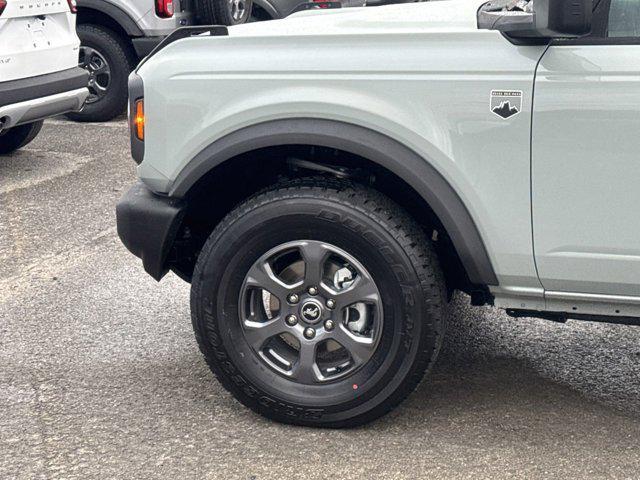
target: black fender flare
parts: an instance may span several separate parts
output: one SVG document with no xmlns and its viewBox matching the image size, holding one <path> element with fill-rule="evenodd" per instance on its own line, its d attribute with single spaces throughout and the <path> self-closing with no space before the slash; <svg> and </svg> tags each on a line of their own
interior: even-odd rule
<svg viewBox="0 0 640 480">
<path fill-rule="evenodd" d="M 124 11 L 118 7 L 110 3 L 103 0 L 77 0 L 77 7 L 80 9 L 84 8 L 94 10 L 100 12 L 109 17 L 123 28 L 126 33 L 130 36 L 144 36 L 144 32 L 140 29 L 134 20 Z"/>
<path fill-rule="evenodd" d="M 472 283 L 478 285 L 498 285 L 498 280 L 478 228 L 461 198 L 445 178 L 425 159 L 401 143 L 379 132 L 357 125 L 333 120 L 309 118 L 298 118 L 269 121 L 240 129 L 221 138 L 199 152 L 181 172 L 171 186 L 170 197 L 184 197 L 197 181 L 214 168 L 238 155 L 266 147 L 289 145 L 313 145 L 339 149 L 363 157 L 391 171 L 416 190 L 429 205 L 442 223 L 448 234 Z"/>
</svg>

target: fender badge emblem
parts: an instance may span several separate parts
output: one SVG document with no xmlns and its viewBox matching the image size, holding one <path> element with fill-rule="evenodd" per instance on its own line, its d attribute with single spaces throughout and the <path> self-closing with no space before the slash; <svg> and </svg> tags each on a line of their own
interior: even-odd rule
<svg viewBox="0 0 640 480">
<path fill-rule="evenodd" d="M 492 90 L 490 98 L 490 109 L 492 113 L 504 119 L 509 118 L 521 112 L 522 108 L 522 103 L 523 91 Z"/>
</svg>

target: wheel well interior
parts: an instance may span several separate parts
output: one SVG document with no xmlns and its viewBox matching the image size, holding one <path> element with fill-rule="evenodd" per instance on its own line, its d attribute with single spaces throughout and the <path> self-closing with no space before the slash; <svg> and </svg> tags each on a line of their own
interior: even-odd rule
<svg viewBox="0 0 640 480">
<path fill-rule="evenodd" d="M 389 197 L 403 208 L 414 218 L 433 241 L 445 274 L 448 289 L 450 293 L 457 289 L 474 295 L 482 290 L 471 284 L 460 259 L 442 224 L 425 200 L 410 186 L 398 176 L 368 159 L 337 149 L 307 145 L 287 145 L 259 149 L 237 156 L 222 163 L 200 179 L 186 195 L 188 209 L 168 260 L 170 267 L 182 278 L 190 280 L 199 251 L 209 235 L 226 214 L 245 199 L 265 188 L 291 179 L 312 176 L 323 176 L 347 178 L 379 191 Z"/>
</svg>

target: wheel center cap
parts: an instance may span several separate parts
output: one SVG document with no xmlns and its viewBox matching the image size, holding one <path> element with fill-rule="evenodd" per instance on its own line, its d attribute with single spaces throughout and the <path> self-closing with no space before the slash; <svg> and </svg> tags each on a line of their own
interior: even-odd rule
<svg viewBox="0 0 640 480">
<path fill-rule="evenodd" d="M 301 305 L 300 312 L 301 317 L 308 323 L 316 323 L 321 319 L 322 315 L 322 307 L 320 303 L 314 300 L 310 300 L 305 302 Z"/>
</svg>

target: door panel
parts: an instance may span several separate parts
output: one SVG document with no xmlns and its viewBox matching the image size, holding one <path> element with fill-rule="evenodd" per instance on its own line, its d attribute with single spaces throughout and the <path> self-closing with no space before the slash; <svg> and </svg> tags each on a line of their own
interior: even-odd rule
<svg viewBox="0 0 640 480">
<path fill-rule="evenodd" d="M 540 62 L 535 85 L 534 119 L 532 133 L 532 190 L 534 245 L 536 262 L 541 282 L 546 290 L 640 296 L 640 45 L 559 45 L 550 47 Z"/>
</svg>

